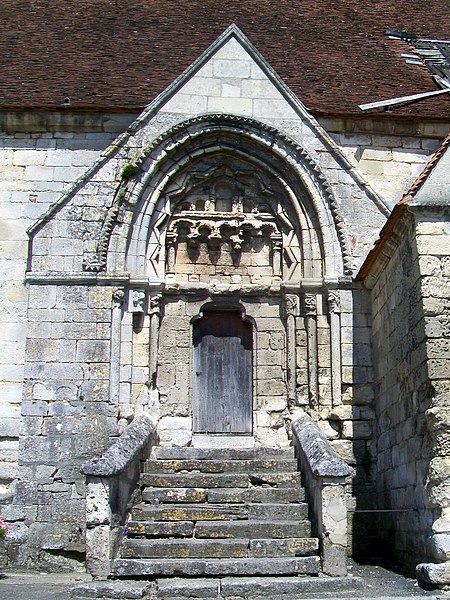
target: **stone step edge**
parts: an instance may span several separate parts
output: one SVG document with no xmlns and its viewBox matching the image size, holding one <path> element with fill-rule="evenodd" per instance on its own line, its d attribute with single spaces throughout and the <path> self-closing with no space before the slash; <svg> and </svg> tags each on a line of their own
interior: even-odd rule
<svg viewBox="0 0 450 600">
<path fill-rule="evenodd" d="M 287 575 L 318 575 L 320 571 L 320 560 L 318 556 L 308 557 L 259 558 L 211 559 L 181 559 L 177 558 L 171 559 L 115 559 L 112 563 L 112 576 L 117 578 L 146 577 L 156 578 L 177 576 L 194 577 L 260 576 Z"/>
<path fill-rule="evenodd" d="M 188 579 L 184 578 L 156 579 L 158 598 L 175 598 L 180 599 L 197 597 L 225 598 L 230 596 L 236 596 L 248 598 L 259 597 L 265 592 L 269 594 L 267 598 L 299 598 L 298 594 L 302 593 L 301 600 L 307 600 L 303 593 L 314 594 L 309 600 L 319 598 L 321 593 L 326 593 L 326 598 L 332 598 L 329 594 L 333 592 L 340 597 L 342 593 L 353 593 L 366 589 L 364 578 L 355 576 L 337 577 L 280 576 L 237 577 L 211 578 L 196 578 Z M 191 596 L 196 592 L 202 592 L 201 596 Z"/>
</svg>

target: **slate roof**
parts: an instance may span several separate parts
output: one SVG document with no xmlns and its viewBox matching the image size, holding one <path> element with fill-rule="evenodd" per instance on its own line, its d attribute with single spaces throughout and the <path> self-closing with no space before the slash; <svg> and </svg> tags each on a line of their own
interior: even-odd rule
<svg viewBox="0 0 450 600">
<path fill-rule="evenodd" d="M 425 65 L 407 64 L 401 54 L 412 50 L 406 41 L 388 39 L 384 34 L 386 29 L 407 30 L 422 38 L 450 39 L 450 5 L 448 0 L 306 0 L 222 0 L 213 2 L 209 0 L 126 0 L 0 0 L 0 109 L 47 108 L 58 108 L 66 97 L 71 98 L 71 110 L 140 110 L 162 91 L 178 76 L 234 21 L 304 104 L 317 115 L 361 115 L 359 104 L 438 89 L 430 71 Z M 448 118 L 450 113 L 450 93 L 392 109 L 391 115 L 405 117 Z"/>
</svg>

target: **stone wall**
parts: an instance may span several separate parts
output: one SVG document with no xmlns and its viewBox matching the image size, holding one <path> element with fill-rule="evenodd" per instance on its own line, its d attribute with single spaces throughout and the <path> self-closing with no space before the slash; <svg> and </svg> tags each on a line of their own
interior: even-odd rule
<svg viewBox="0 0 450 600">
<path fill-rule="evenodd" d="M 448 535 L 448 432 L 448 392 L 449 388 L 448 313 L 450 292 L 448 286 L 448 254 L 449 241 L 446 222 L 443 214 L 409 214 L 386 247 L 383 260 L 377 265 L 376 280 L 372 293 L 374 350 L 376 370 L 377 454 L 377 483 L 379 508 L 394 511 L 379 517 L 379 527 L 389 547 L 393 548 L 400 558 L 411 563 L 449 558 Z"/>
<path fill-rule="evenodd" d="M 19 457 L 19 481 L 15 483 L 13 504 L 2 511 L 5 518 L 12 522 L 13 534 L 11 549 L 12 557 L 24 565 L 38 563 L 52 567 L 64 565 L 53 554 L 71 552 L 82 560 L 84 551 L 85 493 L 84 477 L 80 474 L 80 465 L 86 458 L 102 451 L 109 443 L 109 438 L 118 434 L 117 407 L 109 401 L 111 288 L 60 285 L 52 286 L 31 285 L 28 306 L 28 330 Z"/>
<path fill-rule="evenodd" d="M 18 437 L 24 370 L 24 359 L 27 322 L 27 289 L 24 283 L 28 252 L 28 237 L 26 231 L 86 170 L 117 135 L 117 130 L 125 125 L 122 117 L 68 117 L 57 119 L 57 114 L 38 117 L 35 113 L 27 116 L 11 114 L 2 118 L 3 131 L 0 135 L 0 296 L 2 307 L 0 318 L 0 344 L 2 348 L 0 359 L 0 501 L 7 501 L 10 496 L 9 485 L 17 476 Z"/>
</svg>

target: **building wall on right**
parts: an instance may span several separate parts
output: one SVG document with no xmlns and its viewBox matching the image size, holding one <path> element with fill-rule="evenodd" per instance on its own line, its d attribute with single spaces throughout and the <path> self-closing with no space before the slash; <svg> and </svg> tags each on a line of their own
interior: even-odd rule
<svg viewBox="0 0 450 600">
<path fill-rule="evenodd" d="M 394 549 L 397 559 L 412 566 L 422 562 L 446 561 L 450 559 L 450 336 L 450 234 L 448 208 L 441 206 L 419 206 L 412 203 L 401 216 L 378 258 L 370 276 L 372 289 L 373 338 L 377 427 L 377 483 L 379 510 L 379 529 L 387 546 Z"/>
</svg>

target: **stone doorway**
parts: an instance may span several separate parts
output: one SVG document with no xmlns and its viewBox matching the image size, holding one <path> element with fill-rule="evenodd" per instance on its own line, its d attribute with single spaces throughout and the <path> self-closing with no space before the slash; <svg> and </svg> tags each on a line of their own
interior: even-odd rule
<svg viewBox="0 0 450 600">
<path fill-rule="evenodd" d="M 253 430 L 252 416 L 253 412 L 253 333 L 251 324 L 245 320 L 241 312 L 235 308 L 226 310 L 220 309 L 205 310 L 203 316 L 194 322 L 193 337 L 193 432 L 199 434 L 232 434 L 251 435 Z"/>
</svg>

